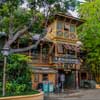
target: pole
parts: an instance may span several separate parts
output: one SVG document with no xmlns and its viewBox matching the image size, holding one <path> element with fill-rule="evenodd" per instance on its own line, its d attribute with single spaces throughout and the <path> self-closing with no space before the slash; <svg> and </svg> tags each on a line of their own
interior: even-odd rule
<svg viewBox="0 0 100 100">
<path fill-rule="evenodd" d="M 79 82 L 78 77 L 78 71 L 77 68 L 75 72 L 76 74 L 76 87 L 77 91 L 79 88 L 79 84 L 78 80 Z"/>
<path fill-rule="evenodd" d="M 59 95 L 60 90 L 59 89 L 59 73 L 57 71 L 57 92 Z M 58 63 L 57 65 L 57 69 L 58 71 Z"/>
<path fill-rule="evenodd" d="M 6 68 L 7 62 L 7 58 L 8 57 L 4 56 L 4 61 L 3 74 L 3 84 L 2 95 L 5 96 L 6 92 Z"/>
<path fill-rule="evenodd" d="M 64 82 L 62 80 L 62 92 L 64 92 L 64 85 L 63 84 Z"/>
<path fill-rule="evenodd" d="M 79 89 L 78 68 L 77 64 L 75 65 L 75 76 L 76 76 L 76 90 L 78 90 Z M 77 50 L 76 48 L 75 55 L 77 60 L 78 59 Z M 77 47 L 76 47 L 77 48 Z"/>
</svg>

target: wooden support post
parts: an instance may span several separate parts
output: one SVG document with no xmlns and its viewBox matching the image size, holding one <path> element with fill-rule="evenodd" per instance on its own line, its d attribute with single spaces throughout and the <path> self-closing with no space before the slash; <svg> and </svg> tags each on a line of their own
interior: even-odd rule
<svg viewBox="0 0 100 100">
<path fill-rule="evenodd" d="M 55 44 L 55 56 L 58 56 L 57 51 L 57 44 Z"/>
<path fill-rule="evenodd" d="M 77 67 L 78 67 L 76 63 L 76 65 L 75 75 L 76 77 L 76 89 L 79 89 L 79 82 L 78 71 Z"/>
<path fill-rule="evenodd" d="M 43 48 L 43 43 L 40 43 L 40 63 L 43 63 L 43 54 L 42 56 L 43 50 L 42 51 Z"/>
</svg>

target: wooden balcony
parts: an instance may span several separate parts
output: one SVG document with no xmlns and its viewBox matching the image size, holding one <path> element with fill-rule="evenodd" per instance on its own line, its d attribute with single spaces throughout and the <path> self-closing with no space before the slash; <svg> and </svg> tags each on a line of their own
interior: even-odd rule
<svg viewBox="0 0 100 100">
<path fill-rule="evenodd" d="M 40 54 L 35 54 L 31 56 L 32 61 L 30 62 L 33 64 L 49 64 L 49 58 L 45 55 L 41 56 L 43 57 L 41 58 Z"/>
</svg>

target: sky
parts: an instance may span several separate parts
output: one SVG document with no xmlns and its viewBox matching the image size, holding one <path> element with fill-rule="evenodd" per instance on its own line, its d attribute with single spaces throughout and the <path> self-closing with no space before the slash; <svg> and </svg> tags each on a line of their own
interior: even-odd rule
<svg viewBox="0 0 100 100">
<path fill-rule="evenodd" d="M 25 8 L 27 7 L 27 2 L 26 2 L 21 6 Z M 83 2 L 86 0 L 77 0 Z"/>
<path fill-rule="evenodd" d="M 69 11 L 74 17 L 78 17 L 78 15 L 77 11 L 70 11 L 69 9 Z M 25 2 L 22 6 L 23 8 L 27 8 L 27 2 Z M 86 0 L 77 0 L 83 2 Z"/>
<path fill-rule="evenodd" d="M 77 0 L 83 2 L 85 1 L 83 0 Z"/>
</svg>

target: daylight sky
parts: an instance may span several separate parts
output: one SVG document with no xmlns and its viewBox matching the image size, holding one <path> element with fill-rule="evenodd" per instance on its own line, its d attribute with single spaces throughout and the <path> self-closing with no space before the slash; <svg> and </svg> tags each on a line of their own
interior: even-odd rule
<svg viewBox="0 0 100 100">
<path fill-rule="evenodd" d="M 71 11 L 69 10 L 70 13 L 75 17 L 79 16 L 78 15 L 77 11 Z M 22 6 L 23 8 L 27 8 L 27 2 L 25 2 Z M 86 0 L 77 0 L 83 2 Z"/>
<path fill-rule="evenodd" d="M 82 1 L 84 0 L 80 0 L 78 1 Z"/>
</svg>

